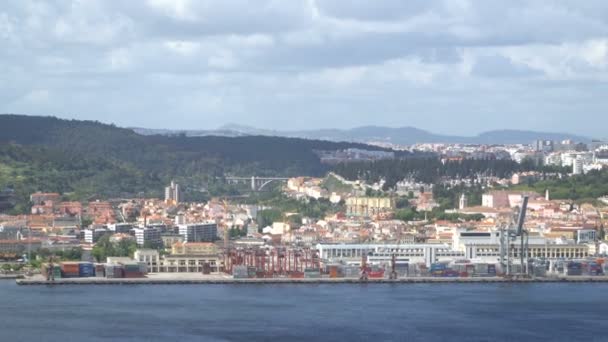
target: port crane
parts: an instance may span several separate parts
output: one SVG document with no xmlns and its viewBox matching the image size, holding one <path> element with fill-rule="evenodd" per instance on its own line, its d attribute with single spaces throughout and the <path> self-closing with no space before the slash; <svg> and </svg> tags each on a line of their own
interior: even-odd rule
<svg viewBox="0 0 608 342">
<path fill-rule="evenodd" d="M 53 255 L 49 256 L 49 259 L 47 271 L 47 281 L 55 281 L 54 272 L 54 270 Z"/>
<path fill-rule="evenodd" d="M 398 252 L 400 245 L 401 241 L 401 237 L 402 227 L 400 226 L 398 227 L 397 236 L 397 244 L 396 248 L 393 252 L 391 258 L 391 271 L 389 275 L 389 279 L 392 280 L 397 280 L 398 278 L 398 274 L 396 270 L 396 253 Z"/>
<path fill-rule="evenodd" d="M 501 262 L 506 268 L 506 276 L 510 277 L 512 276 L 511 267 L 511 242 L 515 242 L 519 236 L 520 242 L 520 248 L 519 253 L 521 268 L 521 275 L 526 276 L 528 275 L 527 270 L 527 260 L 525 260 L 528 254 L 528 241 L 529 235 L 527 230 L 523 229 L 524 226 L 529 198 L 528 196 L 523 196 L 521 207 L 517 219 L 517 224 L 515 228 L 509 228 L 505 229 L 504 226 L 501 230 L 500 242 L 501 248 Z M 506 263 L 505 260 L 505 253 L 506 255 Z"/>
</svg>

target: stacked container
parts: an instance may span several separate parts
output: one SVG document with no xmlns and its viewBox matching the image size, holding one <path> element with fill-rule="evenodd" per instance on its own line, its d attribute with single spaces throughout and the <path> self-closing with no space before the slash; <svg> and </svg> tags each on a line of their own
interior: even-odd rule
<svg viewBox="0 0 608 342">
<path fill-rule="evenodd" d="M 95 264 L 95 275 L 98 277 L 104 277 L 105 275 L 105 265 L 103 264 Z"/>
<path fill-rule="evenodd" d="M 141 272 L 140 265 L 141 264 L 134 262 L 125 263 L 127 262 L 123 263 L 122 264 L 124 268 L 124 278 L 139 278 L 144 277 L 144 274 Z"/>
<path fill-rule="evenodd" d="M 339 273 L 338 270 L 338 265 L 330 265 L 329 267 L 328 265 L 328 269 L 329 277 L 332 278 L 338 278 Z"/>
<path fill-rule="evenodd" d="M 249 277 L 248 274 L 248 270 L 247 266 L 237 265 L 239 266 L 233 266 L 233 278 L 236 279 L 245 279 Z"/>
<path fill-rule="evenodd" d="M 321 274 L 320 269 L 312 268 L 306 268 L 304 271 L 304 277 L 307 278 L 320 278 L 321 276 Z"/>
<path fill-rule="evenodd" d="M 603 275 L 603 270 L 602 265 L 596 262 L 591 262 L 589 263 L 588 264 L 588 273 L 589 275 L 594 276 Z"/>
<path fill-rule="evenodd" d="M 80 276 L 80 267 L 78 262 L 63 262 L 60 264 L 62 276 L 64 278 L 76 278 Z"/>
<path fill-rule="evenodd" d="M 117 265 L 108 264 L 105 268 L 105 274 L 106 278 L 123 278 L 124 276 L 124 270 L 122 265 Z"/>
<path fill-rule="evenodd" d="M 581 276 L 583 273 L 583 268 L 581 263 L 579 262 L 569 262 L 566 266 L 566 275 L 569 276 Z"/>
<path fill-rule="evenodd" d="M 289 274 L 289 276 L 290 278 L 295 279 L 301 279 L 305 277 L 304 272 L 294 271 Z"/>
<path fill-rule="evenodd" d="M 385 274 L 385 270 L 382 268 L 376 265 L 372 265 L 368 273 L 368 278 L 373 279 L 379 279 L 384 278 Z"/>
<path fill-rule="evenodd" d="M 341 268 L 341 273 L 347 278 L 359 278 L 360 274 L 361 271 L 359 266 L 354 266 L 346 265 Z"/>
<path fill-rule="evenodd" d="M 409 264 L 407 263 L 403 263 L 405 264 L 396 264 L 395 266 L 395 270 L 397 273 L 398 277 L 405 277 L 409 276 Z"/>
<path fill-rule="evenodd" d="M 95 275 L 95 267 L 92 263 L 86 262 L 81 262 L 78 264 L 79 268 L 79 277 L 94 277 Z"/>
<path fill-rule="evenodd" d="M 433 263 L 431 266 L 430 270 L 430 274 L 435 277 L 439 277 L 444 276 L 444 274 L 447 268 L 445 264 L 441 263 Z"/>
</svg>

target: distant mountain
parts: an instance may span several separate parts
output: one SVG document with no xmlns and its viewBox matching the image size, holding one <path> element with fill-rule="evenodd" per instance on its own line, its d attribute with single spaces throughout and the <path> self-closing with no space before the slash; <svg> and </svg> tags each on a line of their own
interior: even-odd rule
<svg viewBox="0 0 608 342">
<path fill-rule="evenodd" d="M 365 126 L 349 129 L 327 129 L 288 131 L 266 130 L 243 125 L 233 124 L 227 124 L 216 130 L 186 130 L 182 131 L 170 130 L 153 130 L 138 128 L 133 129 L 140 134 L 173 134 L 182 133 L 188 136 L 204 136 L 208 135 L 229 136 L 261 135 L 266 136 L 276 136 L 323 140 L 367 143 L 378 142 L 390 143 L 400 145 L 409 145 L 419 143 L 452 143 L 475 144 L 528 144 L 538 139 L 559 141 L 569 139 L 579 142 L 590 142 L 592 138 L 565 133 L 540 132 L 520 130 L 497 130 L 485 132 L 475 136 L 456 136 L 435 134 L 430 132 L 412 127 L 393 128 L 377 126 Z"/>
</svg>

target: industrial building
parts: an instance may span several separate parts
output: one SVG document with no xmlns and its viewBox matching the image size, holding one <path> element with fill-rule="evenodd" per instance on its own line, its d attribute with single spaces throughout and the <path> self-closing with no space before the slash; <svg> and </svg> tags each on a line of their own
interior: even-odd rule
<svg viewBox="0 0 608 342">
<path fill-rule="evenodd" d="M 364 255 L 371 264 L 375 262 L 381 263 L 388 262 L 394 254 L 398 261 L 413 263 L 423 263 L 429 266 L 433 263 L 454 261 L 460 259 L 474 260 L 481 262 L 495 263 L 500 261 L 501 253 L 501 231 L 477 232 L 462 230 L 455 232 L 451 244 L 332 244 L 321 243 L 316 245 L 320 258 L 330 262 L 343 262 L 353 264 L 359 263 Z M 527 241 L 528 257 L 550 260 L 563 259 L 577 259 L 590 257 L 589 245 L 570 243 L 557 243 L 540 236 L 530 236 Z M 519 243 L 512 242 L 505 246 L 505 253 L 514 258 L 519 258 L 521 247 Z"/>
<path fill-rule="evenodd" d="M 135 252 L 134 257 L 136 261 L 146 263 L 148 272 L 153 273 L 217 273 L 222 271 L 222 260 L 218 254 L 175 254 L 167 255 L 161 258 L 157 250 L 149 249 L 140 249 Z M 205 251 L 210 251 L 209 246 L 205 246 Z"/>
</svg>

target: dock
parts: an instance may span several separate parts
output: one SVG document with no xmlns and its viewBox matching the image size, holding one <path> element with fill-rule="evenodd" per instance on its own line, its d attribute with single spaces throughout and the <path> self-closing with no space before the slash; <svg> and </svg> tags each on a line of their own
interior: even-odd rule
<svg viewBox="0 0 608 342">
<path fill-rule="evenodd" d="M 236 279 L 229 277 L 216 276 L 206 277 L 185 277 L 181 276 L 173 277 L 165 276 L 161 277 L 133 278 L 67 278 L 50 281 L 39 278 L 16 279 L 17 285 L 30 286 L 81 285 L 219 285 L 223 284 L 236 285 L 288 284 L 318 285 L 323 284 L 404 284 L 468 284 L 491 283 L 561 283 L 565 282 L 572 283 L 608 283 L 608 276 L 578 276 L 542 278 L 523 278 L 511 279 L 500 277 L 460 278 L 420 277 L 402 278 L 394 280 L 386 279 L 371 279 L 364 281 L 357 278 L 264 278 Z"/>
</svg>

